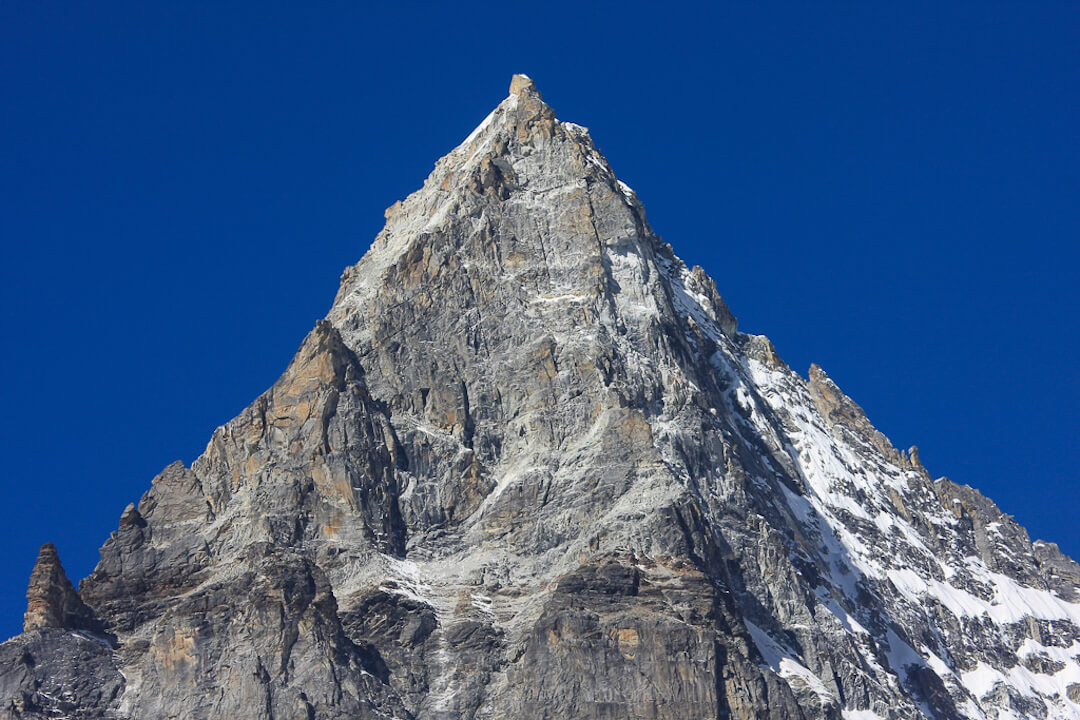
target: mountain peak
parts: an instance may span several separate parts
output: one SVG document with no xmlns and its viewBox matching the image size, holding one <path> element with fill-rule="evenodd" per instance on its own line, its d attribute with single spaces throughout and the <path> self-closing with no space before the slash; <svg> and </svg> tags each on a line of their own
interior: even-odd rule
<svg viewBox="0 0 1080 720">
<path fill-rule="evenodd" d="M 94 571 L 74 592 L 51 545 L 43 548 L 28 594 L 27 633 L 0 646 L 0 707 L 29 709 L 19 717 L 363 718 L 425 720 L 508 717 L 778 720 L 1080 718 L 1080 568 L 1049 544 L 1032 544 L 1023 528 L 972 489 L 930 479 L 914 452 L 902 454 L 817 365 L 805 380 L 785 364 L 765 336 L 744 334 L 703 268 L 688 268 L 650 228 L 638 196 L 617 177 L 584 128 L 557 119 L 528 77 L 518 75 L 505 99 L 462 143 L 439 161 L 421 188 L 389 209 L 385 226 L 362 259 L 343 274 L 337 298 L 276 383 L 214 435 L 192 467 L 170 464 L 123 514 Z M 117 640 L 115 647 L 74 632 L 83 601 Z"/>
<path fill-rule="evenodd" d="M 408 286 L 422 281 L 430 294 L 438 284 L 462 282 L 467 275 L 490 275 L 484 281 L 529 305 L 531 298 L 520 293 L 531 282 L 539 296 L 591 298 L 590 303 L 615 292 L 619 300 L 637 296 L 655 318 L 670 310 L 671 301 L 659 284 L 663 271 L 659 264 L 660 242 L 649 226 L 634 190 L 618 179 L 584 127 L 557 119 L 527 76 L 514 75 L 510 94 L 458 146 L 438 161 L 421 188 L 387 210 L 387 223 L 367 254 L 343 275 L 341 286 L 328 318 L 351 344 L 362 342 L 370 326 L 353 317 L 358 310 L 369 311 L 373 293 L 386 292 L 387 279 L 412 265 Z M 612 267 L 605 259 L 609 245 L 619 245 L 618 256 L 632 259 Z M 631 324 L 639 321 L 636 309 Z M 438 259 L 438 273 L 431 263 Z"/>
<path fill-rule="evenodd" d="M 510 84 L 509 91 L 511 95 L 534 94 L 540 96 L 534 81 L 528 76 L 524 74 L 514 74 Z"/>
</svg>

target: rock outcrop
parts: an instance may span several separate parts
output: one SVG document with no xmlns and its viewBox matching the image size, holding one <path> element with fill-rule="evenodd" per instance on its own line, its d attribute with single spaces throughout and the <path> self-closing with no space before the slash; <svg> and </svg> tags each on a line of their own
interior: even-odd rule
<svg viewBox="0 0 1080 720">
<path fill-rule="evenodd" d="M 358 264 L 345 270 L 334 302 L 274 386 L 217 432 L 194 464 L 167 466 L 102 547 L 100 564 L 74 592 L 51 553 L 35 569 L 27 632 L 0 646 L 0 718 L 384 718 L 425 720 L 526 718 L 801 719 L 1080 717 L 1080 569 L 1053 545 L 1031 541 L 1024 530 L 977 491 L 929 475 L 915 453 L 900 453 L 819 367 L 806 380 L 787 367 L 767 338 L 744 333 L 704 270 L 687 268 L 650 227 L 636 193 L 618 179 L 583 127 L 558 120 L 529 78 L 515 75 L 508 96 L 461 145 L 439 161 L 421 189 L 387 210 L 387 224 Z"/>
<path fill-rule="evenodd" d="M 24 617 L 24 632 L 45 628 L 61 628 L 89 630 L 99 630 L 100 626 L 89 609 L 83 602 L 65 573 L 60 561 L 56 547 L 51 543 L 45 543 L 41 548 L 30 578 L 27 594 L 27 610 Z"/>
</svg>

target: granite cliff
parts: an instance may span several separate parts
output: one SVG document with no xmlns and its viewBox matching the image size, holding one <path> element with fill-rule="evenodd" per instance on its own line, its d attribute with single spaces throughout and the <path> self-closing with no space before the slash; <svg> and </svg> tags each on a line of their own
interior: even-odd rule
<svg viewBox="0 0 1080 720">
<path fill-rule="evenodd" d="M 766 337 L 743 333 L 709 276 L 686 265 L 652 232 L 636 193 L 618 180 L 584 128 L 558 119 L 528 78 L 515 75 L 510 94 L 462 144 L 439 161 L 421 189 L 387 210 L 385 227 L 360 262 L 346 270 L 329 314 L 310 332 L 281 378 L 237 417 L 215 431 L 202 457 L 165 468 L 139 502 L 125 509 L 92 574 L 73 588 L 52 545 L 43 548 L 31 579 L 24 633 L 0 645 L 0 718 L 126 718 L 617 719 L 1080 718 L 1080 566 L 1026 531 L 977 491 L 928 474 L 915 451 L 898 451 L 816 365 L 805 378 L 787 367 Z"/>
</svg>

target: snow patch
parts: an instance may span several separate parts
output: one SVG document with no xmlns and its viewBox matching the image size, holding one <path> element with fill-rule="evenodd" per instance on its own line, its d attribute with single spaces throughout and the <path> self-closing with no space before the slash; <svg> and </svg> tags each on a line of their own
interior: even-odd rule
<svg viewBox="0 0 1080 720">
<path fill-rule="evenodd" d="M 759 651 L 769 668 L 778 675 L 789 682 L 795 678 L 801 679 L 803 683 L 821 697 L 830 700 L 834 700 L 835 696 L 825 685 L 818 676 L 794 657 L 795 653 L 785 647 L 775 640 L 763 629 L 751 622 L 745 620 L 745 624 Z"/>
</svg>

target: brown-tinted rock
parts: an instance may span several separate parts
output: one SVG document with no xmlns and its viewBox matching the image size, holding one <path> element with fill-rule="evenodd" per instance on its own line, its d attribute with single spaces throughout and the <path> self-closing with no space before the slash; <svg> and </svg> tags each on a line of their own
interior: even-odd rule
<svg viewBox="0 0 1080 720">
<path fill-rule="evenodd" d="M 90 609 L 85 605 L 68 579 L 60 562 L 57 550 L 52 543 L 45 543 L 41 548 L 30 578 L 27 594 L 27 610 L 24 617 L 24 632 L 42 628 L 97 629 L 97 624 Z"/>
</svg>

